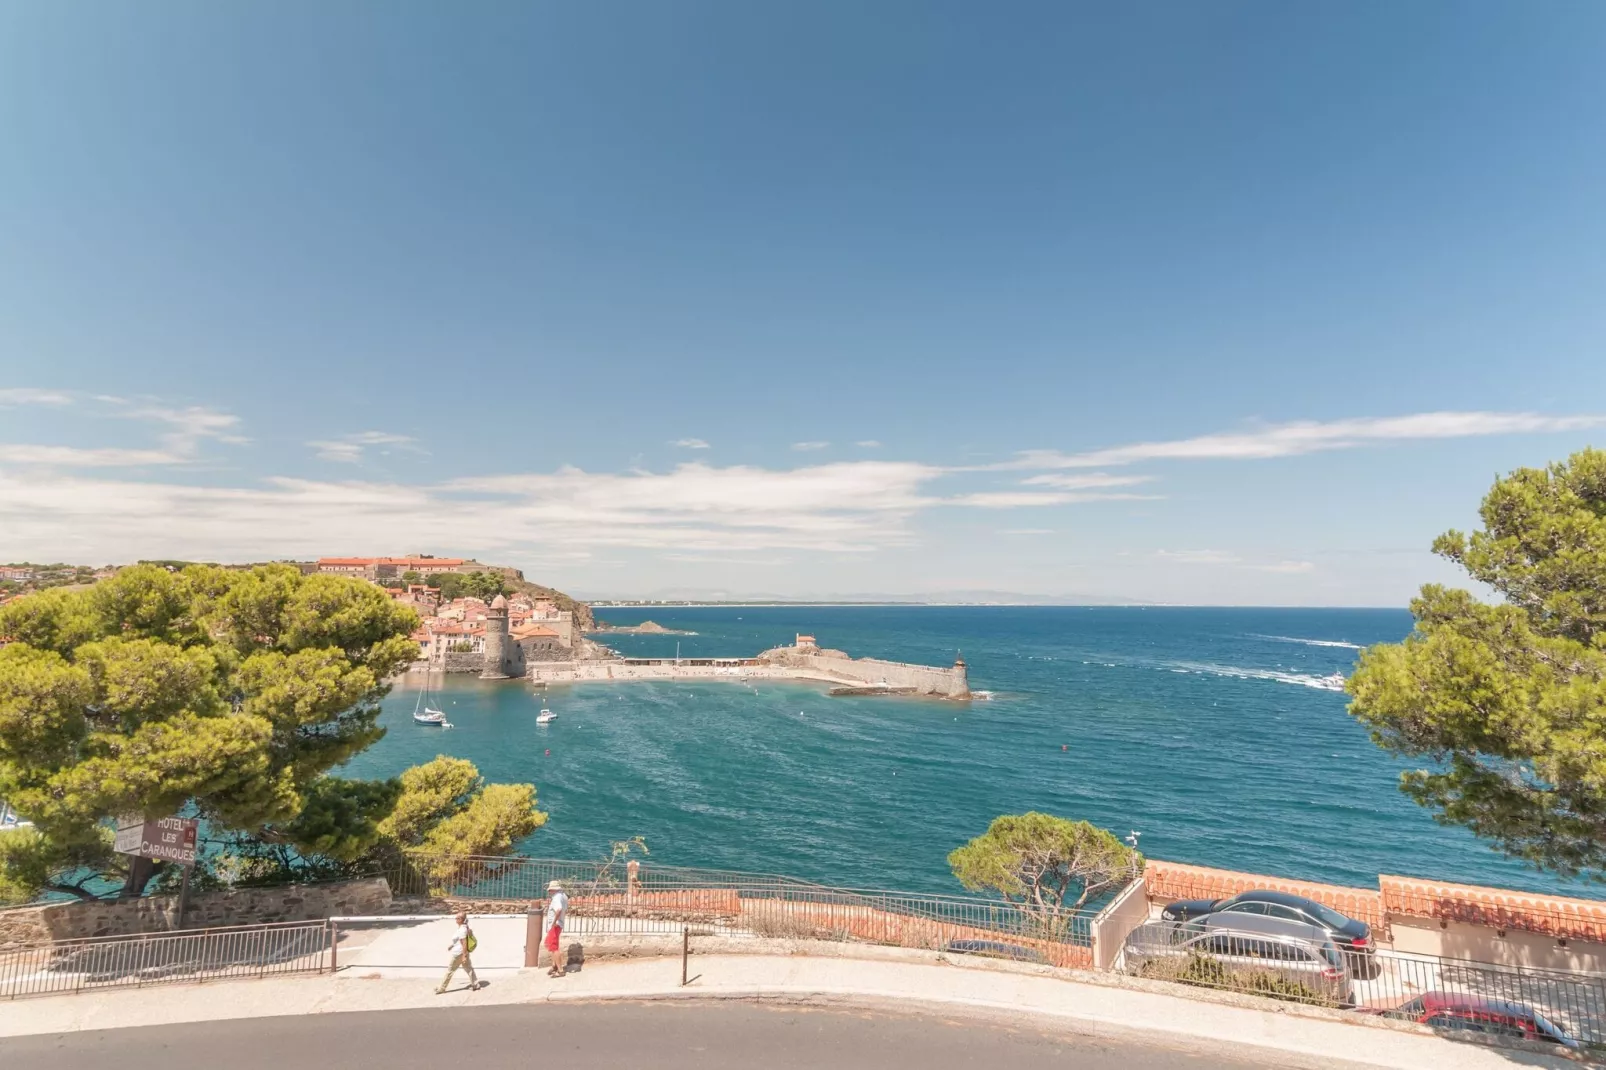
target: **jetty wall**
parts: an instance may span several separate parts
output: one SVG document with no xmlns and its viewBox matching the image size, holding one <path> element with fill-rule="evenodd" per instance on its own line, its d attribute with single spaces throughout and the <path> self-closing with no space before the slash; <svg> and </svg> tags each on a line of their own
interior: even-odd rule
<svg viewBox="0 0 1606 1070">
<path fill-rule="evenodd" d="M 965 699 L 969 694 L 967 671 L 962 663 L 949 668 L 903 663 L 870 658 L 853 658 L 841 651 L 793 648 L 776 648 L 761 655 L 761 659 L 849 685 L 886 685 L 892 688 L 913 688 L 918 694 Z"/>
</svg>

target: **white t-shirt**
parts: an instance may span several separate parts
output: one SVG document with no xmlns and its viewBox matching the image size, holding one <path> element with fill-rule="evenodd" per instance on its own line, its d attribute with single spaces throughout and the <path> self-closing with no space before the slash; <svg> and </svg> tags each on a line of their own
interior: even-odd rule
<svg viewBox="0 0 1606 1070">
<path fill-rule="evenodd" d="M 449 947 L 450 953 L 454 955 L 462 954 L 466 951 L 470 928 L 466 923 L 457 927 L 454 933 L 454 937 Z"/>
<path fill-rule="evenodd" d="M 554 925 L 561 926 L 565 924 L 568 901 L 568 897 L 566 893 L 560 890 L 553 893 L 548 901 L 545 916 L 546 923 L 549 927 Z"/>
</svg>

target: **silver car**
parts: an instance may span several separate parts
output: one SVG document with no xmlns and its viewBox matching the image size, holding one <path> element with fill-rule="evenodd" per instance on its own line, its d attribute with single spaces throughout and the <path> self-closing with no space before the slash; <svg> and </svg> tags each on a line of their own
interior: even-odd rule
<svg viewBox="0 0 1606 1070">
<path fill-rule="evenodd" d="M 1263 915 L 1217 914 L 1182 923 L 1153 922 L 1140 926 L 1127 936 L 1123 953 L 1126 972 L 1140 976 L 1208 986 L 1302 1002 L 1350 1007 L 1355 1005 L 1350 974 L 1343 958 L 1328 933 L 1317 926 Z"/>
</svg>

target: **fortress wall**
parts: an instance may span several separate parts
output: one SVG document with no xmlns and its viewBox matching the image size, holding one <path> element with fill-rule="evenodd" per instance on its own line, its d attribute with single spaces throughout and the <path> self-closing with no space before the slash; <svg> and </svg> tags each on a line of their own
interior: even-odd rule
<svg viewBox="0 0 1606 1070">
<path fill-rule="evenodd" d="M 894 687 L 913 688 L 922 693 L 945 695 L 968 692 L 953 669 L 893 662 L 867 658 L 854 659 L 834 657 L 818 654 L 800 653 L 796 657 L 801 666 L 843 678 L 845 682 L 876 684 L 884 682 Z"/>
</svg>

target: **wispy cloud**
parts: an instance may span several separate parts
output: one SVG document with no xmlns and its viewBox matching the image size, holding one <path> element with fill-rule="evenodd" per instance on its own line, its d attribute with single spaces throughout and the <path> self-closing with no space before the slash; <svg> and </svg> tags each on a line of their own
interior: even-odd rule
<svg viewBox="0 0 1606 1070">
<path fill-rule="evenodd" d="M 1030 477 L 1022 481 L 1023 485 L 1045 486 L 1069 490 L 1131 486 L 1153 481 L 1156 477 L 1148 475 L 1119 475 L 1104 473 L 1094 473 L 1082 475 L 1069 475 L 1053 473 Z"/>
<path fill-rule="evenodd" d="M 1317 570 L 1314 562 L 1299 560 L 1256 561 L 1247 560 L 1240 555 L 1229 551 L 1207 549 L 1201 550 L 1161 550 L 1156 551 L 1154 557 L 1190 565 L 1223 566 L 1273 573 L 1290 574 L 1308 573 Z"/>
<path fill-rule="evenodd" d="M 1201 550 L 1172 550 L 1160 549 L 1155 552 L 1155 557 L 1187 564 L 1216 565 L 1232 565 L 1241 563 L 1242 559 L 1236 554 L 1226 551 L 1205 549 Z"/>
<path fill-rule="evenodd" d="M 346 463 L 358 463 L 362 461 L 368 449 L 374 447 L 399 447 L 411 452 L 423 452 L 411 436 L 379 431 L 365 431 L 350 434 L 331 440 L 314 440 L 306 443 L 320 459 Z M 383 455 L 391 451 L 380 449 Z"/>
<path fill-rule="evenodd" d="M 176 408 L 151 403 L 123 402 L 127 407 L 116 414 L 126 418 L 153 422 L 171 429 L 159 437 L 166 447 L 176 454 L 187 457 L 196 452 L 202 440 L 210 439 L 231 444 L 242 444 L 250 441 L 236 432 L 241 420 L 236 415 L 205 407 L 195 406 Z"/>
<path fill-rule="evenodd" d="M 1313 572 L 1317 568 L 1313 562 L 1305 561 L 1280 561 L 1275 563 L 1249 566 L 1261 571 L 1276 573 L 1288 573 L 1292 574 Z"/>
<path fill-rule="evenodd" d="M 700 450 L 710 448 L 710 444 L 706 441 L 698 438 L 684 438 L 672 441 L 671 445 L 681 448 Z"/>
<path fill-rule="evenodd" d="M 30 405 L 63 406 L 73 403 L 72 395 L 62 391 L 20 387 L 0 388 L 0 407 Z"/>
<path fill-rule="evenodd" d="M 870 439 L 857 441 L 855 445 L 862 448 L 880 448 L 883 444 L 877 440 Z"/>
<path fill-rule="evenodd" d="M 829 441 L 805 441 L 792 443 L 791 450 L 805 452 L 822 450 L 830 446 Z"/>
<path fill-rule="evenodd" d="M 1359 447 L 1383 442 L 1568 431 L 1606 426 L 1606 415 L 1592 414 L 1555 416 L 1532 413 L 1467 412 L 1436 412 L 1394 417 L 1358 418 L 1324 422 L 1307 421 L 1281 424 L 1240 432 L 1224 432 L 1182 439 L 1149 442 L 1070 454 L 1052 450 L 1025 451 L 999 468 L 1038 469 L 1102 467 L 1156 460 L 1261 459 Z"/>
<path fill-rule="evenodd" d="M 84 448 L 61 446 L 18 444 L 0 444 L 0 463 L 80 468 L 123 467 L 178 464 L 188 459 L 163 450 L 112 448 Z"/>
<path fill-rule="evenodd" d="M 140 556 L 195 556 L 226 561 L 328 553 L 332 547 L 390 544 L 401 530 L 416 544 L 484 553 L 599 554 L 617 546 L 706 555 L 792 551 L 851 553 L 908 546 L 914 543 L 913 519 L 937 507 L 1009 508 L 1011 502 L 943 498 L 930 492 L 948 470 L 912 462 L 856 461 L 782 469 L 686 463 L 666 472 L 592 473 L 568 467 L 555 472 L 466 478 L 430 485 L 372 481 L 323 481 L 277 478 L 242 486 L 205 486 L 40 474 L 0 467 L 0 515 L 27 519 L 7 528 L 8 544 L 24 555 L 50 547 L 82 559 L 124 559 Z"/>
<path fill-rule="evenodd" d="M 88 447 L 9 443 L 0 444 L 0 460 L 10 464 L 61 467 L 118 467 L 185 464 L 198 460 L 201 442 L 208 440 L 234 444 L 250 441 L 237 433 L 238 416 L 203 406 L 174 407 L 149 398 L 132 399 L 105 395 L 91 395 L 84 409 L 85 415 L 142 421 L 164 429 L 156 437 L 162 448 Z M 26 388 L 0 389 L 0 407 L 10 404 L 77 405 L 81 399 L 68 392 Z"/>
</svg>

